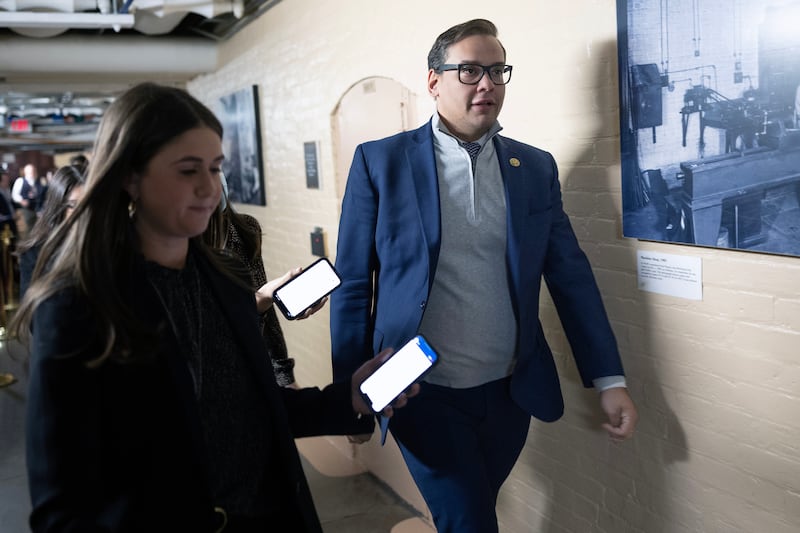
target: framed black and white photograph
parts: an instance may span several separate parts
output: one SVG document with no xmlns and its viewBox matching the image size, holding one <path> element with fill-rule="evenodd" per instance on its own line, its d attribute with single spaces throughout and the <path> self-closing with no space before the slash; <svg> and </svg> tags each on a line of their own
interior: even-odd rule
<svg viewBox="0 0 800 533">
<path fill-rule="evenodd" d="M 617 0 L 622 169 L 623 234 L 631 238 L 800 256 L 800 0 Z"/>
<path fill-rule="evenodd" d="M 228 197 L 231 202 L 258 205 L 266 205 L 265 189 L 263 179 L 263 170 L 258 99 L 258 88 L 254 85 L 219 98 L 217 115 L 224 127 L 223 148 L 225 158 L 222 167 L 228 185 Z"/>
</svg>

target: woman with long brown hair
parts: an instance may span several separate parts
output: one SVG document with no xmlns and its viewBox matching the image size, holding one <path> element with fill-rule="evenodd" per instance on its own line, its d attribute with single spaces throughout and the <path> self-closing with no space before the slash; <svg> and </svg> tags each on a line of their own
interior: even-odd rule
<svg viewBox="0 0 800 533">
<path fill-rule="evenodd" d="M 221 126 L 212 113 L 184 90 L 143 83 L 122 94 L 108 109 L 99 128 L 83 197 L 72 216 L 58 226 L 42 247 L 38 268 L 11 327 L 13 334 L 30 340 L 31 354 L 27 427 L 27 462 L 33 510 L 30 521 L 33 532 L 270 531 L 321 532 L 293 438 L 311 435 L 363 433 L 373 427 L 369 409 L 356 389 L 379 362 L 379 357 L 358 369 L 350 382 L 300 390 L 277 387 L 263 348 L 253 290 L 228 270 L 225 257 L 203 244 L 201 236 L 220 201 Z M 300 270 L 272 281 L 274 288 Z"/>
<path fill-rule="evenodd" d="M 36 222 L 24 241 L 17 245 L 16 252 L 19 258 L 20 278 L 20 297 L 24 296 L 33 274 L 41 246 L 55 229 L 59 225 L 72 214 L 83 192 L 84 176 L 80 169 L 67 165 L 58 169 L 49 182 L 42 210 L 38 217 Z"/>
</svg>

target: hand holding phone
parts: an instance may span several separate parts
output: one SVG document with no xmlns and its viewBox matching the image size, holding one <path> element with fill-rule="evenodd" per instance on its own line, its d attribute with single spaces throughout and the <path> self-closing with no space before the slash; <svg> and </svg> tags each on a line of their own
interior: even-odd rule
<svg viewBox="0 0 800 533">
<path fill-rule="evenodd" d="M 392 355 L 361 383 L 359 389 L 374 412 L 378 413 L 382 411 L 389 405 L 402 393 L 422 377 L 426 373 L 431 370 L 438 360 L 438 356 L 422 335 L 417 335 Z"/>
<path fill-rule="evenodd" d="M 300 274 L 278 287 L 273 293 L 272 298 L 274 303 L 287 319 L 294 320 L 300 317 L 308 310 L 312 308 L 341 284 L 341 281 L 333 266 L 327 258 L 321 258 L 302 270 Z"/>
</svg>

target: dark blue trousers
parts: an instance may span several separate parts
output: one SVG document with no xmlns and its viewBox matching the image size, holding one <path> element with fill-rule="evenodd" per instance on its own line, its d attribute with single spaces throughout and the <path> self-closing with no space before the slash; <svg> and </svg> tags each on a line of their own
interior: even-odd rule
<svg viewBox="0 0 800 533">
<path fill-rule="evenodd" d="M 456 389 L 423 383 L 420 395 L 411 399 L 405 407 L 397 410 L 389 425 L 391 431 L 399 445 L 407 465 L 432 514 L 438 533 L 490 533 L 498 531 L 495 507 L 500 488 L 512 469 L 526 441 L 531 417 L 515 404 L 510 395 L 510 377 L 468 389 Z"/>
</svg>

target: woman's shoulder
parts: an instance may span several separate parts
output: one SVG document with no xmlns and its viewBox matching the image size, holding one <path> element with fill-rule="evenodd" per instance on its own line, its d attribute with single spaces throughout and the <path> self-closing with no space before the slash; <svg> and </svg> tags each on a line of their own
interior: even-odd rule
<svg viewBox="0 0 800 533">
<path fill-rule="evenodd" d="M 34 309 L 30 329 L 34 346 L 40 349 L 44 346 L 58 346 L 57 353 L 66 353 L 79 352 L 86 343 L 86 339 L 92 336 L 91 332 L 96 331 L 96 320 L 89 299 L 76 287 L 70 286 L 59 290 L 41 300 Z"/>
<path fill-rule="evenodd" d="M 235 234 L 239 232 L 245 232 L 251 234 L 261 234 L 262 230 L 261 226 L 257 219 L 253 216 L 248 214 L 234 212 L 228 214 L 227 221 L 227 229 L 230 235 L 231 231 Z"/>
<path fill-rule="evenodd" d="M 254 216 L 248 214 L 238 213 L 243 225 L 247 226 L 248 229 L 255 232 L 261 233 L 262 229 L 259 222 Z"/>
<path fill-rule="evenodd" d="M 90 305 L 88 297 L 76 286 L 70 285 L 57 290 L 51 294 L 41 299 L 36 306 L 34 316 L 36 317 L 53 315 L 59 319 L 59 323 L 69 322 L 82 319 L 89 315 Z"/>
</svg>

